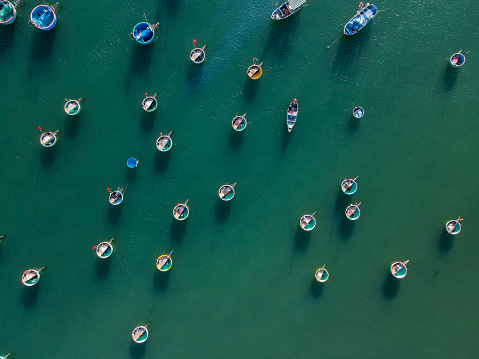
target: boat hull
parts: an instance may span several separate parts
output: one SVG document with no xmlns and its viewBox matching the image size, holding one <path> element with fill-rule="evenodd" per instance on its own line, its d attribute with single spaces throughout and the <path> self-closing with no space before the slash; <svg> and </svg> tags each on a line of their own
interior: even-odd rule
<svg viewBox="0 0 479 359">
<path fill-rule="evenodd" d="M 184 204 L 180 204 L 176 206 L 175 207 L 173 210 L 173 214 L 174 218 L 180 221 L 185 220 L 186 220 L 189 215 L 189 207 Z M 178 214 L 180 206 L 181 207 L 185 207 L 181 213 L 182 214 Z"/>
<path fill-rule="evenodd" d="M 32 24 L 36 27 L 41 30 L 46 31 L 50 30 L 54 28 L 57 22 L 57 17 L 55 12 L 50 6 L 44 5 L 39 5 L 33 9 L 30 15 L 30 20 Z"/>
<path fill-rule="evenodd" d="M 190 53 L 190 59 L 193 63 L 197 64 L 201 64 L 205 59 L 205 51 L 201 48 L 194 48 Z"/>
<path fill-rule="evenodd" d="M 123 193 L 119 191 L 115 191 L 111 193 L 110 192 L 109 200 L 110 204 L 114 205 L 115 206 L 121 204 L 123 200 Z"/>
<path fill-rule="evenodd" d="M 81 112 L 81 107 L 80 103 L 76 100 L 71 100 L 67 102 L 64 107 L 64 110 L 66 114 L 71 116 L 76 115 Z"/>
<path fill-rule="evenodd" d="M 354 205 L 351 205 L 346 208 L 345 213 L 346 217 L 350 220 L 357 220 L 360 216 L 360 211 L 359 207 L 358 207 Z M 354 212 L 348 216 L 348 211 L 352 211 L 354 208 Z"/>
<path fill-rule="evenodd" d="M 396 262 L 392 264 L 390 268 L 390 271 L 393 276 L 398 279 L 401 279 L 405 277 L 407 273 L 407 268 L 405 264 L 401 262 Z M 397 270 L 395 270 L 396 265 L 397 266 L 400 266 L 401 268 Z"/>
<path fill-rule="evenodd" d="M 3 25 L 8 25 L 12 23 L 16 18 L 17 14 L 15 7 L 9 1 L 3 0 L 5 1 L 0 1 L 0 2 L 3 6 L 2 10 L 0 12 L 0 24 Z"/>
<path fill-rule="evenodd" d="M 232 121 L 232 126 L 234 130 L 240 132 L 244 130 L 246 128 L 247 124 L 245 117 L 241 116 L 236 116 Z"/>
<path fill-rule="evenodd" d="M 170 256 L 166 255 L 160 255 L 162 256 L 158 257 L 156 263 L 157 269 L 163 272 L 165 272 L 169 270 L 172 266 L 172 260 Z M 161 266 L 160 260 L 166 257 L 167 259 L 167 261 L 162 265 Z"/>
<path fill-rule="evenodd" d="M 233 186 L 231 185 L 224 185 L 220 187 L 219 192 L 219 198 L 224 201 L 229 201 L 233 199 L 235 195 L 235 191 Z"/>
<path fill-rule="evenodd" d="M 287 116 L 286 121 L 288 132 L 291 132 L 296 122 L 298 114 L 298 105 L 296 97 L 290 104 L 287 111 Z"/>
<path fill-rule="evenodd" d="M 463 66 L 466 60 L 465 56 L 461 53 L 456 53 L 452 55 L 449 60 L 449 64 L 453 67 L 457 68 Z"/>
<path fill-rule="evenodd" d="M 329 275 L 328 271 L 324 268 L 319 268 L 315 273 L 315 278 L 318 282 L 322 283 L 327 281 L 329 279 Z"/>
<path fill-rule="evenodd" d="M 157 140 L 156 145 L 159 151 L 164 152 L 166 152 L 170 150 L 172 146 L 172 141 L 171 137 L 167 136 L 160 136 Z"/>
<path fill-rule="evenodd" d="M 98 245 L 96 248 L 96 253 L 99 258 L 104 259 L 110 257 L 113 252 L 113 248 L 111 244 L 107 242 L 103 242 L 99 244 Z M 103 251 L 101 251 L 101 247 L 106 245 L 107 247 L 107 249 Z"/>
<path fill-rule="evenodd" d="M 287 18 L 291 16 L 300 10 L 304 5 L 305 4 L 303 4 L 293 10 L 290 6 L 289 1 L 287 1 L 273 11 L 272 16 L 271 14 L 271 19 L 276 20 L 282 20 Z"/>
<path fill-rule="evenodd" d="M 374 4 L 368 4 L 362 9 L 350 20 L 346 24 L 344 28 L 344 35 L 354 35 L 368 24 L 377 14 L 379 10 Z"/>
<path fill-rule="evenodd" d="M 26 286 L 30 287 L 33 286 L 39 282 L 40 278 L 40 272 L 36 270 L 32 269 L 25 271 L 22 276 L 22 283 Z M 27 279 L 27 275 L 30 273 L 35 274 L 35 277 L 31 278 L 32 279 Z"/>
<path fill-rule="evenodd" d="M 151 30 L 150 24 L 145 22 L 141 22 L 141 23 L 136 24 L 133 30 L 132 34 L 135 41 L 142 45 L 147 45 L 153 42 L 154 38 L 154 31 Z"/>
<path fill-rule="evenodd" d="M 132 333 L 132 337 L 135 342 L 140 344 L 145 342 L 148 338 L 148 331 L 146 327 L 142 326 L 135 328 Z M 138 337 L 136 337 L 136 333 L 140 330 L 144 332 Z"/>
<path fill-rule="evenodd" d="M 152 112 L 156 110 L 158 105 L 158 101 L 153 97 L 146 97 L 142 102 L 142 106 L 145 111 L 148 112 Z"/>
<path fill-rule="evenodd" d="M 341 188 L 343 192 L 344 193 L 348 195 L 352 195 L 352 194 L 356 193 L 358 187 L 356 181 L 352 180 L 353 182 L 353 184 L 347 189 L 345 189 L 345 187 L 347 184 L 348 180 L 345 179 L 341 184 Z"/>
<path fill-rule="evenodd" d="M 51 132 L 45 132 L 41 134 L 40 141 L 41 145 L 48 148 L 48 147 L 52 147 L 56 144 L 57 140 L 57 138 L 55 134 Z"/>
<path fill-rule="evenodd" d="M 316 221 L 314 217 L 311 215 L 304 215 L 300 220 L 300 226 L 303 230 L 308 231 L 310 231 L 314 229 L 316 225 Z"/>
<path fill-rule="evenodd" d="M 461 230 L 461 225 L 459 221 L 453 220 L 452 221 L 448 221 L 445 226 L 446 231 L 450 234 L 454 235 L 458 234 Z M 452 230 L 451 230 L 447 228 L 452 227 L 453 224 L 454 226 Z"/>
</svg>

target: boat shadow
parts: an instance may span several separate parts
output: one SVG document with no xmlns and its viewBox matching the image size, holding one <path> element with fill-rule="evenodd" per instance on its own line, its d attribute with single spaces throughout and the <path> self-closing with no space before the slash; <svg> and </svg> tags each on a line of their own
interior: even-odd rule
<svg viewBox="0 0 479 359">
<path fill-rule="evenodd" d="M 170 151 L 164 152 L 157 151 L 154 161 L 154 167 L 157 173 L 161 174 L 165 173 L 168 167 L 170 161 L 171 153 Z"/>
<path fill-rule="evenodd" d="M 98 278 L 102 279 L 106 279 L 109 273 L 111 266 L 111 259 L 109 258 L 105 259 L 101 259 L 97 257 L 97 259 L 95 263 L 95 273 Z"/>
<path fill-rule="evenodd" d="M 237 150 L 240 148 L 243 141 L 243 138 L 244 134 L 240 132 L 238 132 L 232 129 L 229 136 L 229 144 L 231 149 Z"/>
<path fill-rule="evenodd" d="M 322 296 L 324 288 L 324 287 L 323 283 L 318 282 L 314 277 L 311 284 L 310 292 L 313 298 L 318 299 Z"/>
<path fill-rule="evenodd" d="M 223 201 L 219 197 L 215 206 L 215 213 L 216 219 L 220 222 L 225 222 L 228 218 L 230 214 L 231 208 L 231 201 Z"/>
<path fill-rule="evenodd" d="M 245 102 L 246 103 L 255 99 L 258 89 L 259 83 L 260 82 L 256 80 L 252 80 L 248 78 L 247 78 L 244 85 L 243 91 Z"/>
<path fill-rule="evenodd" d="M 36 30 L 32 36 L 30 46 L 30 60 L 34 63 L 43 61 L 47 61 L 52 55 L 55 42 L 56 32 L 55 28 L 48 31 Z M 29 73 L 30 77 L 31 77 L 32 73 Z"/>
<path fill-rule="evenodd" d="M 133 358 L 142 358 L 145 354 L 146 350 L 147 342 L 141 343 L 137 343 L 133 342 L 130 346 L 130 357 Z"/>
<path fill-rule="evenodd" d="M 196 90 L 201 82 L 203 69 L 203 64 L 194 64 L 190 59 L 190 65 L 188 69 L 186 74 L 187 82 L 187 89 L 188 91 L 192 91 Z"/>
<path fill-rule="evenodd" d="M 148 45 L 141 45 L 134 41 L 134 46 L 131 53 L 130 58 L 130 67 L 129 65 L 131 71 L 138 74 L 146 71 L 150 68 L 152 54 L 154 45 L 154 42 Z"/>
<path fill-rule="evenodd" d="M 29 287 L 23 286 L 22 290 L 21 297 L 22 304 L 26 307 L 30 307 L 32 306 L 36 303 L 38 295 L 39 287 L 40 283 L 37 283 L 37 284 L 31 287 Z"/>
<path fill-rule="evenodd" d="M 341 223 L 339 233 L 340 231 L 341 239 L 344 241 L 349 240 L 352 235 L 353 235 L 355 228 L 355 222 L 357 221 L 348 220 L 344 214 L 344 218 L 343 218 Z"/>
<path fill-rule="evenodd" d="M 14 42 L 14 36 L 16 27 L 14 23 L 4 27 L 0 33 L 0 54 L 7 54 L 11 46 Z"/>
<path fill-rule="evenodd" d="M 53 164 L 55 157 L 56 150 L 56 146 L 48 148 L 46 148 L 42 146 L 40 154 L 40 160 L 41 164 L 45 167 L 49 167 Z"/>
<path fill-rule="evenodd" d="M 170 275 L 170 271 L 164 272 L 157 270 L 154 275 L 154 286 L 156 291 L 164 291 L 167 289 L 169 281 Z"/>
<path fill-rule="evenodd" d="M 349 120 L 347 130 L 351 133 L 355 133 L 359 127 L 360 123 L 361 120 L 356 118 L 355 117 L 351 115 Z"/>
<path fill-rule="evenodd" d="M 281 144 L 281 157 L 283 157 L 290 142 L 292 136 L 292 132 L 288 132 L 286 128 L 283 131 L 283 140 Z"/>
<path fill-rule="evenodd" d="M 79 124 L 80 120 L 81 112 L 80 113 L 74 116 L 72 116 L 66 115 L 64 129 L 64 131 L 67 136 L 71 138 L 75 137 L 78 131 Z"/>
<path fill-rule="evenodd" d="M 302 251 L 306 250 L 308 247 L 310 243 L 311 235 L 311 231 L 305 231 L 300 227 L 298 227 L 295 234 L 295 246 L 297 250 Z"/>
<path fill-rule="evenodd" d="M 438 244 L 438 248 L 440 253 L 445 253 L 450 251 L 453 245 L 454 237 L 454 235 L 449 234 L 444 228 L 440 233 L 440 238 Z"/>
<path fill-rule="evenodd" d="M 156 110 L 153 112 L 149 112 L 143 111 L 140 121 L 140 126 L 143 132 L 147 133 L 151 132 L 154 126 L 154 123 L 157 111 Z"/>
<path fill-rule="evenodd" d="M 173 240 L 180 242 L 183 240 L 185 234 L 186 228 L 186 221 L 188 220 L 179 221 L 175 219 L 171 222 L 170 229 L 170 234 Z"/>
<path fill-rule="evenodd" d="M 384 282 L 383 287 L 383 294 L 385 299 L 389 300 L 394 299 L 397 295 L 399 291 L 400 285 L 400 279 L 395 278 L 388 270 L 388 273 Z"/>
<path fill-rule="evenodd" d="M 180 3 L 180 1 L 176 0 L 161 0 L 159 5 L 164 5 L 164 6 L 169 17 L 176 17 L 178 12 L 178 8 Z M 159 19 L 162 13 L 159 6 L 157 9 L 156 15 Z"/>
<path fill-rule="evenodd" d="M 129 168 L 128 165 L 125 174 L 125 179 L 127 183 L 133 182 L 135 180 L 137 171 L 137 168 Z"/>
<path fill-rule="evenodd" d="M 451 66 L 450 67 L 449 62 L 446 66 L 442 79 L 443 85 L 444 90 L 448 92 L 452 90 L 454 87 L 457 81 L 458 75 L 458 69 Z"/>
<path fill-rule="evenodd" d="M 353 63 L 360 59 L 361 53 L 364 49 L 369 41 L 370 35 L 370 27 L 366 27 L 356 34 L 352 36 L 343 35 L 339 42 L 333 61 L 332 67 L 332 71 L 345 77 L 349 75 L 348 71 Z"/>
<path fill-rule="evenodd" d="M 114 205 L 109 204 L 109 207 L 107 213 L 108 220 L 112 223 L 116 223 L 119 221 L 121 214 L 122 208 L 122 204 L 113 206 Z"/>
<path fill-rule="evenodd" d="M 272 21 L 269 29 L 267 38 L 265 43 L 260 61 L 271 53 L 272 55 L 271 59 L 282 61 L 285 57 L 294 53 L 292 44 L 295 44 L 297 39 L 297 32 L 299 27 L 301 16 L 301 11 L 290 18 L 278 21 Z"/>
</svg>

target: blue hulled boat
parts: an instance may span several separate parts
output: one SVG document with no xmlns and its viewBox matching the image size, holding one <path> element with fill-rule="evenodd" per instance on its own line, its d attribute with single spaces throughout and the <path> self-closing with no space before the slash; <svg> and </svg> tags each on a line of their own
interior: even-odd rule
<svg viewBox="0 0 479 359">
<path fill-rule="evenodd" d="M 361 2 L 360 9 L 355 16 L 345 25 L 344 30 L 344 35 L 353 35 L 355 34 L 364 27 L 375 17 L 378 12 L 378 8 L 373 4 L 368 3 L 363 8 Z"/>
<path fill-rule="evenodd" d="M 16 18 L 16 6 L 19 4 L 15 1 L 0 0 L 0 24 L 3 25 L 7 25 L 12 23 Z"/>
<path fill-rule="evenodd" d="M 154 31 L 158 26 L 159 28 L 159 23 L 153 24 L 153 25 L 147 22 L 142 22 L 137 24 L 136 24 L 134 28 L 133 27 L 133 32 L 131 33 L 130 34 L 134 40 L 143 45 L 147 45 L 154 41 Z"/>
<path fill-rule="evenodd" d="M 58 7 L 58 3 L 52 5 L 40 5 L 34 8 L 31 13 L 29 22 L 36 27 L 41 30 L 47 31 L 52 29 L 56 26 L 57 20 L 56 11 Z"/>
<path fill-rule="evenodd" d="M 464 54 L 461 53 L 462 50 L 461 50 L 457 53 L 453 54 L 450 58 L 449 62 L 452 67 L 460 67 L 463 65 L 464 65 L 466 59 L 464 55 Z"/>
<path fill-rule="evenodd" d="M 288 132 L 291 132 L 295 124 L 298 114 L 298 105 L 296 97 L 291 103 L 287 111 L 287 126 Z"/>
</svg>

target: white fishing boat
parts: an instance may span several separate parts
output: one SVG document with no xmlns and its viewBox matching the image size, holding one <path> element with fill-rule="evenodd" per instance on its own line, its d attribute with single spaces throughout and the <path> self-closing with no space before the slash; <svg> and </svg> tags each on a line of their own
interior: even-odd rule
<svg viewBox="0 0 479 359">
<path fill-rule="evenodd" d="M 281 20 L 286 18 L 292 15 L 298 11 L 303 7 L 306 2 L 306 0 L 288 0 L 285 2 L 274 11 L 273 12 L 271 16 L 271 19 L 276 20 Z"/>
<path fill-rule="evenodd" d="M 148 331 L 147 327 L 151 324 L 149 323 L 145 326 L 139 326 L 135 328 L 132 332 L 132 337 L 135 342 L 140 344 L 145 342 L 148 338 Z"/>
<path fill-rule="evenodd" d="M 101 242 L 100 244 L 93 246 L 93 249 L 95 249 L 96 254 L 99 258 L 104 259 L 109 257 L 113 253 L 113 249 L 112 242 L 116 237 L 113 237 L 110 241 L 106 242 Z"/>
<path fill-rule="evenodd" d="M 29 269 L 23 272 L 22 277 L 22 283 L 26 286 L 30 287 L 33 286 L 39 282 L 41 275 L 40 277 L 40 273 L 44 268 L 45 270 L 46 266 L 39 269 Z"/>
</svg>

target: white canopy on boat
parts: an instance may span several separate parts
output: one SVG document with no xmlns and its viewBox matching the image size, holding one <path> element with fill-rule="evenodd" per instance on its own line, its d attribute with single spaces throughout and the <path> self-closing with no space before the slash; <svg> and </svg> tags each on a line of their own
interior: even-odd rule
<svg viewBox="0 0 479 359">
<path fill-rule="evenodd" d="M 298 8 L 306 2 L 306 0 L 289 0 L 290 9 L 293 10 L 297 9 Z"/>
</svg>

